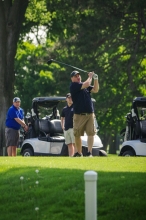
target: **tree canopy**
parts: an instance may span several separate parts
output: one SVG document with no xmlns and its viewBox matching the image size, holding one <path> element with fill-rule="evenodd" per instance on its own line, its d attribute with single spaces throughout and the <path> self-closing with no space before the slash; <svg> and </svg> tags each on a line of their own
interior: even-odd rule
<svg viewBox="0 0 146 220">
<path fill-rule="evenodd" d="M 146 24 L 146 4 L 144 0 L 139 1 L 137 0 L 132 1 L 128 0 L 113 0 L 109 1 L 95 0 L 80 1 L 64 0 L 33 0 L 29 2 L 28 8 L 25 4 L 26 11 L 19 34 L 19 40 L 14 42 L 17 47 L 17 51 L 15 58 L 14 74 L 12 74 L 15 80 L 9 81 L 11 93 L 22 97 L 22 107 L 27 111 L 31 106 L 31 102 L 32 98 L 37 96 L 64 95 L 69 91 L 70 74 L 73 69 L 53 62 L 49 67 L 46 63 L 48 59 L 52 58 L 88 71 L 94 71 L 98 74 L 100 87 L 99 93 L 93 96 L 96 100 L 96 113 L 98 122 L 100 126 L 100 134 L 105 147 L 109 144 L 115 143 L 116 136 L 125 125 L 124 116 L 129 111 L 133 97 L 146 96 Z M 14 9 L 20 1 L 15 0 L 10 1 Z M 87 79 L 87 74 L 82 73 L 82 80 Z M 35 36 L 35 43 L 31 36 L 33 32 Z M 39 35 L 39 31 L 43 29 L 41 38 Z M 10 103 L 10 99 L 7 103 L 7 108 Z M 0 15 L 1 20 L 5 15 Z M 15 83 L 14 90 L 12 84 Z M 3 111 L 3 119 L 5 113 Z"/>
</svg>

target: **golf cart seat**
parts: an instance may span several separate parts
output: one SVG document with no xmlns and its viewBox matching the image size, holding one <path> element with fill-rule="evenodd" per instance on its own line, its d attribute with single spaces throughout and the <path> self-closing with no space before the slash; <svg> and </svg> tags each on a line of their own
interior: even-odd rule
<svg viewBox="0 0 146 220">
<path fill-rule="evenodd" d="M 34 129 L 37 135 L 40 136 L 45 136 L 45 137 L 49 134 L 52 129 L 53 131 L 53 125 L 51 128 L 51 122 L 50 124 L 48 123 L 49 121 L 45 119 L 37 119 L 39 120 L 35 120 L 34 127 Z"/>
<path fill-rule="evenodd" d="M 40 134 L 42 133 L 46 135 L 44 136 L 45 135 L 39 135 L 39 140 L 41 140 L 51 142 L 65 142 L 65 138 L 61 135 L 60 136 L 60 132 L 62 135 L 63 131 L 61 125 L 61 121 L 59 119 L 55 119 L 51 120 L 52 121 L 40 119 L 39 122 L 39 124 Z"/>
<path fill-rule="evenodd" d="M 146 138 L 146 120 L 142 120 L 144 121 L 140 121 L 140 125 L 142 138 Z"/>
<path fill-rule="evenodd" d="M 146 120 L 139 120 L 141 121 L 136 121 L 135 127 L 135 131 L 136 137 L 141 138 L 146 138 Z"/>
<path fill-rule="evenodd" d="M 59 133 L 63 134 L 63 131 L 61 125 L 61 121 L 58 119 L 54 119 L 49 122 L 51 122 L 51 126 L 54 134 L 61 134 Z"/>
<path fill-rule="evenodd" d="M 61 125 L 61 121 L 58 119 L 54 119 L 50 121 L 45 119 L 37 119 L 39 120 L 35 120 L 34 127 L 36 134 L 40 137 L 56 136 L 60 134 L 61 133 L 62 135 L 63 131 Z"/>
</svg>

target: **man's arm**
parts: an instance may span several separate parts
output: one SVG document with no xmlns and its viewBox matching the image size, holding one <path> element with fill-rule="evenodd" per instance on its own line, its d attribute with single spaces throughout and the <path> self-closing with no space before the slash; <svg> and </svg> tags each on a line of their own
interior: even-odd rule
<svg viewBox="0 0 146 220">
<path fill-rule="evenodd" d="M 89 72 L 88 76 L 89 76 L 87 80 L 84 82 L 83 83 L 81 89 L 87 88 L 91 85 L 92 79 L 92 75 L 93 77 L 94 72 Z"/>
<path fill-rule="evenodd" d="M 61 117 L 61 126 L 64 131 L 64 124 L 65 118 L 63 117 Z"/>
<path fill-rule="evenodd" d="M 97 93 L 99 90 L 99 85 L 98 78 L 96 79 L 94 79 L 94 85 L 91 91 L 91 93 Z"/>
<path fill-rule="evenodd" d="M 22 120 L 19 118 L 14 118 L 16 122 L 20 124 L 24 129 L 26 132 L 28 130 L 28 126 L 25 124 L 24 120 Z"/>
</svg>

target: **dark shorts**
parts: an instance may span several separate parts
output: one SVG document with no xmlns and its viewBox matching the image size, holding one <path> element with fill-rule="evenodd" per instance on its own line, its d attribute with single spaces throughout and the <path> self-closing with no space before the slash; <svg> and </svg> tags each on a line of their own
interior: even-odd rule
<svg viewBox="0 0 146 220">
<path fill-rule="evenodd" d="M 94 136 L 96 132 L 96 130 L 94 124 L 94 113 L 90 113 L 92 114 L 84 115 L 74 114 L 73 119 L 73 124 L 74 136 L 76 137 L 80 136 L 84 136 L 84 133 L 85 131 L 88 136 Z"/>
<path fill-rule="evenodd" d="M 11 146 L 18 146 L 19 142 L 19 130 L 11 129 L 13 128 L 7 128 L 6 126 L 5 131 L 6 145 L 6 147 Z"/>
</svg>

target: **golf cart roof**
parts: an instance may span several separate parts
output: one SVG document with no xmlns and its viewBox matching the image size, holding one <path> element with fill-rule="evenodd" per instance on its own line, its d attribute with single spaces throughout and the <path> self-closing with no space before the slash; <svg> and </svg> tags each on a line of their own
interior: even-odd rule
<svg viewBox="0 0 146 220">
<path fill-rule="evenodd" d="M 33 104 L 36 104 L 43 107 L 50 107 L 50 108 L 55 106 L 58 105 L 59 102 L 64 102 L 66 101 L 66 97 L 59 97 L 53 96 L 55 97 L 35 97 L 32 101 Z"/>
<path fill-rule="evenodd" d="M 133 101 L 133 103 L 132 107 L 135 107 L 133 106 L 138 107 L 146 107 L 146 97 L 136 97 Z"/>
<path fill-rule="evenodd" d="M 66 102 L 66 97 L 61 97 L 53 96 L 51 97 L 37 97 L 33 98 L 32 103 L 32 108 L 34 112 L 37 117 L 38 118 L 39 118 L 39 114 L 41 114 L 43 108 L 43 114 L 45 109 L 46 110 L 48 111 L 50 109 L 53 113 L 54 115 L 55 113 L 56 112 L 58 107 L 61 108 L 60 104 L 64 102 Z M 96 102 L 96 100 L 92 98 L 92 101 L 95 102 Z"/>
<path fill-rule="evenodd" d="M 35 97 L 32 101 L 33 105 L 36 105 L 37 103 L 38 106 L 47 107 L 51 108 L 57 105 L 58 105 L 58 103 L 66 101 L 66 97 L 59 97 L 55 96 L 53 97 Z M 97 102 L 96 101 L 93 97 L 92 100 L 93 102 Z"/>
</svg>

